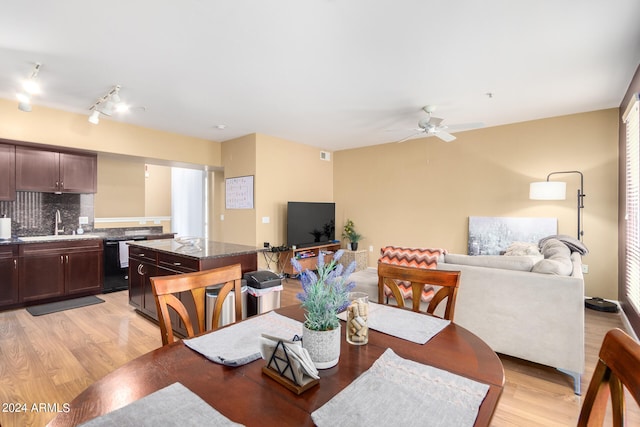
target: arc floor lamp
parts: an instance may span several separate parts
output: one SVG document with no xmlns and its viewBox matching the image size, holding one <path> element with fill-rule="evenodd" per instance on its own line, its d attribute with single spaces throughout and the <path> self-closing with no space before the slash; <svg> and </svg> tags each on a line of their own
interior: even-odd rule
<svg viewBox="0 0 640 427">
<path fill-rule="evenodd" d="M 529 198 L 532 200 L 566 200 L 566 182 L 556 181 L 550 181 L 550 177 L 553 175 L 564 174 L 580 174 L 580 187 L 577 191 L 577 238 L 581 240 L 584 233 L 582 229 L 582 210 L 584 207 L 584 197 L 585 197 L 583 185 L 584 181 L 583 174 L 579 171 L 560 171 L 556 172 L 553 172 L 547 175 L 546 181 L 540 182 L 534 182 L 530 184 L 530 189 Z"/>
</svg>

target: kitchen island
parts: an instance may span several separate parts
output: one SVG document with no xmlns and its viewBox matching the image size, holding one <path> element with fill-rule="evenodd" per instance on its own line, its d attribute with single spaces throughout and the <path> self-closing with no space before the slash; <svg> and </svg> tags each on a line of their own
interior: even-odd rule
<svg viewBox="0 0 640 427">
<path fill-rule="evenodd" d="M 204 270 L 236 264 L 240 264 L 243 273 L 257 271 L 257 253 L 263 249 L 252 246 L 196 239 L 163 239 L 161 240 L 139 241 L 129 242 L 129 302 L 139 312 L 157 322 L 158 318 L 156 306 L 151 286 L 150 277 L 178 274 Z M 189 312 L 191 316 L 195 316 L 195 306 L 190 293 L 186 292 L 178 296 Z M 186 331 L 177 318 L 172 320 L 172 325 L 179 325 L 174 329 L 178 334 L 185 335 Z"/>
</svg>

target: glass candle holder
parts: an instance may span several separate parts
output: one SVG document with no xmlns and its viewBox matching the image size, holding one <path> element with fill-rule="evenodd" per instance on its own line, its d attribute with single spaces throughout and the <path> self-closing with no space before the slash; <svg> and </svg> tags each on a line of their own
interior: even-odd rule
<svg viewBox="0 0 640 427">
<path fill-rule="evenodd" d="M 346 341 L 351 344 L 358 345 L 363 345 L 368 343 L 368 323 L 367 323 L 369 307 L 368 294 L 361 292 L 353 292 L 349 294 L 350 305 L 347 308 Z"/>
</svg>

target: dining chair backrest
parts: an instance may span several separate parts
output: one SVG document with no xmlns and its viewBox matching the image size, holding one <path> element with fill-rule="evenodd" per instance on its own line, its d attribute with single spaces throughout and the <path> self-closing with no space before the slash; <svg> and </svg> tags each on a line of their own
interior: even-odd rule
<svg viewBox="0 0 640 427">
<path fill-rule="evenodd" d="M 176 312 L 186 327 L 188 337 L 193 337 L 195 333 L 194 325 L 190 315 L 184 303 L 178 298 L 177 294 L 189 291 L 193 300 L 199 333 L 205 332 L 205 302 L 206 288 L 213 285 L 221 285 L 213 309 L 212 324 L 208 326 L 212 329 L 218 329 L 224 301 L 231 291 L 235 294 L 235 322 L 242 320 L 241 282 L 242 276 L 240 263 L 229 266 L 182 274 L 154 277 L 150 279 L 156 304 L 163 346 L 175 341 L 169 308 L 170 307 Z"/>
<path fill-rule="evenodd" d="M 442 287 L 435 293 L 426 310 L 427 313 L 433 314 L 438 305 L 446 298 L 446 305 L 443 317 L 445 319 L 453 321 L 458 288 L 459 286 L 461 273 L 458 271 L 449 271 L 409 267 L 383 263 L 378 263 L 378 286 L 379 302 L 384 304 L 386 299 L 383 296 L 383 290 L 385 285 L 390 289 L 398 307 L 405 308 L 403 296 L 398 286 L 397 281 L 407 282 L 411 284 L 412 294 L 412 310 L 416 312 L 421 312 L 420 307 L 421 297 L 425 284 Z"/>
<path fill-rule="evenodd" d="M 605 336 L 599 354 L 599 359 L 596 366 L 584 400 L 577 425 L 580 427 L 602 425 L 605 417 L 608 397 L 611 397 L 612 420 L 614 426 L 623 426 L 625 414 L 625 388 L 634 397 L 636 404 L 640 405 L 640 344 L 620 329 L 611 329 Z"/>
</svg>

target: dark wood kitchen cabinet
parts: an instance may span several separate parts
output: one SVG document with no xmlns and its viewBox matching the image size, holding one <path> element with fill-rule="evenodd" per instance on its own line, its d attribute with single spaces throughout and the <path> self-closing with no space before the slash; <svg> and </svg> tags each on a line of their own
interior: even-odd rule
<svg viewBox="0 0 640 427">
<path fill-rule="evenodd" d="M 95 193 L 97 186 L 97 156 L 91 154 L 69 153 L 45 150 L 29 147 L 18 146 L 15 150 L 16 188 L 19 191 L 58 192 L 73 193 Z"/>
<path fill-rule="evenodd" d="M 12 201 L 16 199 L 15 174 L 15 146 L 6 144 L 0 144 L 0 201 Z"/>
<path fill-rule="evenodd" d="M 18 291 L 19 287 L 18 278 L 18 245 L 0 245 L 0 308 L 11 306 L 17 304 L 19 301 L 19 295 Z"/>
<path fill-rule="evenodd" d="M 150 278 L 157 276 L 156 256 L 156 252 L 136 247 L 129 247 L 129 294 L 130 304 L 140 311 L 156 320 L 158 319 L 156 306 L 151 285 Z"/>
<path fill-rule="evenodd" d="M 19 302 L 24 303 L 29 303 L 51 299 L 64 299 L 62 297 L 95 294 L 101 292 L 103 283 L 103 243 L 101 239 L 89 239 L 61 242 L 33 243 L 19 245 Z"/>
</svg>

